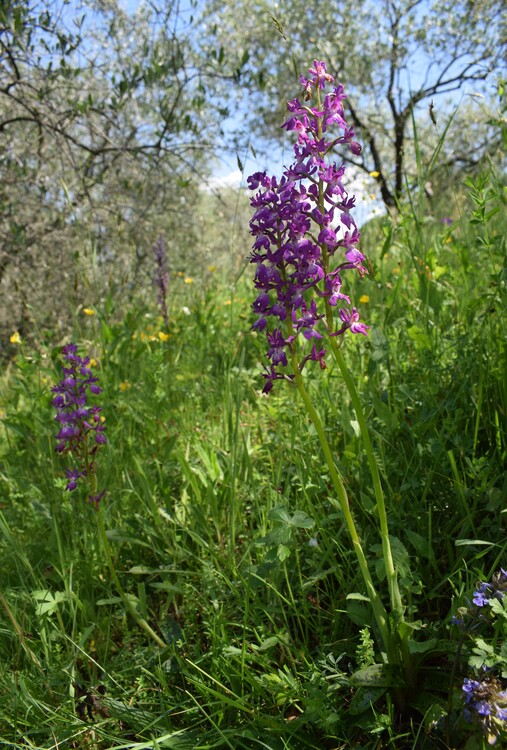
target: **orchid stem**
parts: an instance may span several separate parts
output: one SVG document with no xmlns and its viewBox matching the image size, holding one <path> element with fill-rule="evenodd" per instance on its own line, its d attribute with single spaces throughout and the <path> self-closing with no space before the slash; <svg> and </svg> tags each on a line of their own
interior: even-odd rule
<svg viewBox="0 0 507 750">
<path fill-rule="evenodd" d="M 346 524 L 359 565 L 373 611 L 387 654 L 388 662 L 392 665 L 399 663 L 399 657 L 395 642 L 389 628 L 387 613 L 373 582 L 363 548 L 350 507 L 348 498 L 343 481 L 334 461 L 330 446 L 320 417 L 311 400 L 305 387 L 302 375 L 295 366 L 295 381 L 300 395 L 304 403 L 310 418 L 317 432 L 338 500 L 339 506 L 344 516 Z"/>
<path fill-rule="evenodd" d="M 330 337 L 330 344 L 332 352 L 350 396 L 359 426 L 371 476 L 377 507 L 384 560 L 389 590 L 390 601 L 393 614 L 398 621 L 402 621 L 404 611 L 393 558 L 389 535 L 386 507 L 377 461 L 375 457 L 363 408 L 353 379 L 347 367 L 341 350 L 334 339 Z"/>
<path fill-rule="evenodd" d="M 97 516 L 99 535 L 106 557 L 110 573 L 116 589 L 126 609 L 136 622 L 139 627 L 161 648 L 166 648 L 167 645 L 140 614 L 135 606 L 124 591 L 122 587 L 115 569 L 112 558 L 111 551 L 104 523 L 103 514 L 100 504 L 97 509 Z"/>
</svg>

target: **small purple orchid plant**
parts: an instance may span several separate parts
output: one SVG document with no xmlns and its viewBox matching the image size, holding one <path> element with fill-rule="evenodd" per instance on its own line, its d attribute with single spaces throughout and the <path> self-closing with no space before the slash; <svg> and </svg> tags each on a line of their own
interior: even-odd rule
<svg viewBox="0 0 507 750">
<path fill-rule="evenodd" d="M 285 169 L 281 179 L 259 171 L 247 179 L 250 189 L 257 191 L 251 201 L 254 212 L 250 225 L 254 241 L 251 263 L 255 265 L 254 285 L 258 293 L 252 307 L 257 319 L 252 328 L 267 335 L 269 367 L 265 367 L 263 393 L 269 394 L 277 381 L 289 381 L 296 386 L 317 432 L 336 494 L 331 500 L 342 511 L 363 578 L 385 652 L 385 658 L 390 665 L 410 671 L 409 628 L 404 623 L 404 611 L 389 538 L 386 509 L 379 472 L 361 403 L 353 378 L 346 366 L 341 350 L 346 333 L 367 335 L 368 326 L 360 321 L 359 312 L 343 289 L 343 278 L 348 271 L 366 274 L 365 258 L 359 248 L 360 235 L 352 214 L 356 202 L 343 185 L 345 166 L 330 160 L 336 145 L 345 145 L 356 155 L 362 152 L 353 130 L 346 122 L 343 102 L 346 97 L 342 85 L 336 85 L 324 62 L 315 60 L 308 77 L 301 76 L 302 96 L 287 103 L 289 116 L 282 128 L 297 135 L 293 164 Z M 391 608 L 389 615 L 373 581 L 345 488 L 319 415 L 313 404 L 302 374 L 309 362 L 318 362 L 321 370 L 327 367 L 326 358 L 329 352 L 337 365 L 349 392 L 361 431 L 376 498 L 380 534 Z M 330 134 L 331 129 L 339 130 L 339 135 Z"/>
<path fill-rule="evenodd" d="M 169 271 L 167 257 L 166 243 L 164 238 L 160 236 L 155 243 L 153 247 L 153 251 L 156 268 L 153 281 L 157 291 L 157 299 L 166 328 L 169 329 L 169 324 L 167 300 L 169 281 Z"/>
<path fill-rule="evenodd" d="M 95 462 L 97 451 L 107 442 L 100 406 L 88 404 L 89 395 L 99 395 L 102 390 L 98 384 L 98 378 L 92 374 L 90 357 L 81 358 L 77 353 L 77 345 L 70 343 L 62 348 L 62 353 L 67 365 L 63 370 L 63 377 L 58 385 L 51 389 L 55 394 L 52 403 L 57 412 L 55 419 L 60 428 L 56 438 L 57 442 L 56 451 L 60 454 L 71 454 L 76 462 L 74 467 L 66 470 L 67 480 L 66 490 L 73 491 L 78 487 L 78 482 L 82 479 L 87 480 L 90 489 L 89 500 L 97 508 L 106 491 L 97 492 L 96 466 Z"/>
<path fill-rule="evenodd" d="M 162 649 L 167 645 L 140 614 L 130 598 L 124 592 L 115 569 L 103 519 L 101 501 L 105 495 L 105 490 L 99 493 L 97 489 L 96 458 L 98 450 L 107 443 L 101 414 L 102 408 L 97 405 L 91 405 L 88 401 L 89 395 L 98 396 L 103 390 L 98 384 L 98 378 L 94 376 L 91 368 L 92 362 L 89 356 L 82 358 L 78 353 L 77 345 L 70 343 L 63 347 L 62 352 L 66 365 L 63 369 L 63 377 L 59 383 L 50 390 L 56 394 L 51 402 L 57 413 L 55 419 L 60 428 L 56 437 L 56 451 L 61 455 L 69 454 L 74 458 L 74 468 L 66 470 L 67 481 L 66 490 L 72 492 L 78 489 L 82 479 L 87 483 L 90 493 L 87 497 L 96 510 L 99 535 L 114 584 L 127 610 L 138 624 L 155 642 Z"/>
</svg>

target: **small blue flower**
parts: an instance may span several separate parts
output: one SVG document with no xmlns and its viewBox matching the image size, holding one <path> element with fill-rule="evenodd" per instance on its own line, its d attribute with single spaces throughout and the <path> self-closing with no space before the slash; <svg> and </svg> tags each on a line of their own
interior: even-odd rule
<svg viewBox="0 0 507 750">
<path fill-rule="evenodd" d="M 476 721 L 481 725 L 488 739 L 489 744 L 494 744 L 499 737 L 504 735 L 507 730 L 507 693 L 499 678 L 490 670 L 485 672 L 482 680 L 465 678 L 462 687 L 465 703 L 463 715 L 467 722 Z"/>
<path fill-rule="evenodd" d="M 492 598 L 502 600 L 507 590 L 507 572 L 502 567 L 500 570 L 493 574 L 491 582 L 481 582 L 473 595 L 473 603 L 478 607 L 484 607 L 489 605 Z"/>
<path fill-rule="evenodd" d="M 482 582 L 474 593 L 472 601 L 476 606 L 481 607 L 488 606 L 489 602 L 491 587 L 487 582 Z"/>
</svg>

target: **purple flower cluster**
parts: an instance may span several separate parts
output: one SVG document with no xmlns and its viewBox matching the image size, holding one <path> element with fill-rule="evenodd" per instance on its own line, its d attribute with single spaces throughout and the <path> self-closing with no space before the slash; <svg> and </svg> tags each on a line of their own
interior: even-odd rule
<svg viewBox="0 0 507 750">
<path fill-rule="evenodd" d="M 490 582 L 480 582 L 473 593 L 472 602 L 468 602 L 468 607 L 460 607 L 451 619 L 451 624 L 458 626 L 463 630 L 471 632 L 475 630 L 484 623 L 492 621 L 491 603 L 495 600 L 501 601 L 507 592 L 507 571 L 502 568 L 493 575 Z"/>
<path fill-rule="evenodd" d="M 169 328 L 167 302 L 167 298 L 169 278 L 169 272 L 167 262 L 166 244 L 163 237 L 159 237 L 155 243 L 153 249 L 156 267 L 154 279 L 154 283 L 157 289 L 157 298 L 162 314 L 166 328 Z"/>
<path fill-rule="evenodd" d="M 71 453 L 76 460 L 77 466 L 66 471 L 67 481 L 66 490 L 71 491 L 76 489 L 79 479 L 92 476 L 95 470 L 95 455 L 99 447 L 107 442 L 101 417 L 101 407 L 87 404 L 88 392 L 97 395 L 103 390 L 97 385 L 98 378 L 93 376 L 89 357 L 81 358 L 77 353 L 77 346 L 71 343 L 61 349 L 67 364 L 63 371 L 64 375 L 60 383 L 51 389 L 55 395 L 52 404 L 58 412 L 55 418 L 60 428 L 56 438 L 57 442 L 56 451 L 61 454 Z M 105 492 L 89 495 L 90 501 L 98 505 Z"/>
<path fill-rule="evenodd" d="M 292 353 L 297 339 L 301 336 L 312 344 L 311 351 L 297 364 L 300 371 L 308 360 L 318 361 L 324 369 L 326 351 L 317 347 L 317 340 L 324 338 L 319 328 L 325 327 L 331 336 L 339 336 L 348 331 L 366 334 L 368 326 L 360 322 L 356 308 L 341 307 L 351 304 L 348 296 L 342 292 L 342 273 L 349 269 L 356 269 L 361 275 L 365 274 L 364 257 L 358 248 L 360 234 L 351 213 L 356 199 L 347 193 L 342 183 L 345 168 L 343 164 L 327 163 L 326 158 L 337 144 L 347 144 L 353 154 L 359 154 L 362 148 L 354 139 L 354 132 L 345 121 L 342 101 L 346 98 L 342 85 L 334 86 L 330 92 L 321 94 L 334 79 L 327 71 L 325 62 L 314 61 L 314 67 L 309 69 L 310 78 L 301 77 L 304 104 L 298 98 L 288 103 L 289 117 L 282 127 L 297 134 L 294 163 L 285 169 L 281 178 L 269 177 L 266 172 L 257 172 L 248 178 L 249 189 L 258 191 L 250 202 L 255 211 L 249 227 L 255 240 L 250 261 L 256 265 L 255 286 L 259 293 L 252 307 L 258 318 L 252 329 L 261 331 L 268 328 L 268 319 L 274 321 L 274 330 L 268 333 L 270 367 L 264 375 L 266 381 L 263 391 L 268 394 L 276 379 L 291 379 L 295 376 L 278 370 L 289 365 L 287 353 Z M 329 330 L 332 309 L 337 306 L 340 321 L 338 330 Z M 332 125 L 343 132 L 337 137 L 328 137 L 327 132 Z M 317 303 L 324 300 L 324 311 L 320 312 Z M 313 96 L 315 100 L 313 108 L 306 104 Z"/>
<path fill-rule="evenodd" d="M 464 716 L 467 721 L 479 721 L 487 735 L 489 744 L 494 744 L 497 738 L 507 730 L 507 691 L 502 686 L 498 678 L 492 675 L 487 675 L 481 681 L 465 678 L 462 688 L 464 694 L 465 704 Z"/>
<path fill-rule="evenodd" d="M 497 599 L 502 600 L 507 591 L 507 572 L 502 568 L 492 576 L 491 582 L 481 582 L 475 592 L 474 591 L 472 602 L 478 607 L 484 607 L 489 605 L 491 599 Z"/>
</svg>

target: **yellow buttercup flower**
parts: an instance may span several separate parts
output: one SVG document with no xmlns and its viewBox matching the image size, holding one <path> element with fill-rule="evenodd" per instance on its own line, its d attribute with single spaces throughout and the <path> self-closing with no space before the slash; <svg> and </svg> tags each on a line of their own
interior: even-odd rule
<svg viewBox="0 0 507 750">
<path fill-rule="evenodd" d="M 364 294 L 359 298 L 359 302 L 362 304 L 368 304 L 370 299 L 368 295 Z"/>
<path fill-rule="evenodd" d="M 21 343 L 21 339 L 20 335 L 16 330 L 10 337 L 10 343 L 15 344 L 19 344 Z"/>
<path fill-rule="evenodd" d="M 87 316 L 91 316 L 95 315 L 95 311 L 91 308 L 83 308 L 83 313 Z"/>
<path fill-rule="evenodd" d="M 184 283 L 188 284 L 192 284 L 193 282 L 193 278 L 191 277 L 186 277 L 185 276 Z"/>
<path fill-rule="evenodd" d="M 170 336 L 170 334 L 160 331 L 158 334 L 159 339 L 163 342 L 169 340 Z"/>
</svg>

